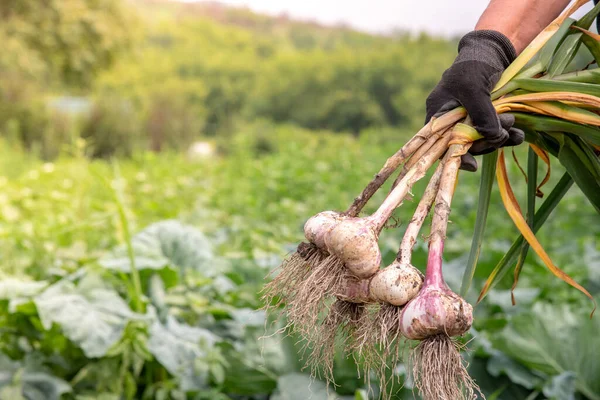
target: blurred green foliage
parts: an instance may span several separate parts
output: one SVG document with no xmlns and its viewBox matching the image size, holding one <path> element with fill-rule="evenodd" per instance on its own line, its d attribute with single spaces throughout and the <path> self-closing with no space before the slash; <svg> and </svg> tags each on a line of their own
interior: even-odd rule
<svg viewBox="0 0 600 400">
<path fill-rule="evenodd" d="M 302 398 L 328 399 L 324 384 L 310 381 L 303 371 L 295 339 L 275 336 L 259 340 L 265 333 L 265 314 L 251 311 L 261 307 L 258 293 L 268 272 L 302 239 L 302 224 L 308 216 L 325 209 L 344 209 L 394 149 L 408 138 L 410 132 L 361 137 L 262 122 L 244 127 L 228 139 L 228 153 L 194 161 L 174 152 L 134 152 L 130 159 L 118 161 L 118 171 L 105 160 L 89 160 L 86 143 L 80 140 L 54 163 L 43 162 L 5 141 L 0 141 L 0 260 L 2 267 L 0 278 L 0 349 L 13 360 L 0 360 L 0 371 L 10 379 L 0 382 L 0 393 L 25 393 L 31 398 L 51 399 L 51 393 L 62 393 L 63 398 L 231 399 Z M 489 398 L 504 399 L 597 399 L 597 318 L 589 320 L 590 303 L 584 296 L 550 274 L 535 255 L 529 255 L 516 292 L 517 306 L 511 306 L 509 290 L 513 280 L 510 274 L 475 309 L 474 340 L 469 344 L 471 372 Z M 598 297 L 600 293 L 599 256 L 600 220 L 579 189 L 573 188 L 537 235 L 555 262 Z M 458 290 L 473 230 L 479 174 L 461 173 L 446 242 L 444 274 L 450 286 Z M 486 239 L 469 299 L 473 304 L 486 277 L 518 234 L 505 214 L 495 187 Z M 113 191 L 120 190 L 144 293 L 145 315 L 137 315 L 131 302 L 130 261 L 123 247 L 127 238 Z M 340 387 L 328 391 L 333 398 L 361 398 L 370 388 L 357 376 L 355 360 L 337 355 L 335 374 Z M 386 264 L 394 258 L 404 224 L 417 204 L 409 200 L 394 213 L 401 225 L 385 230 L 380 241 Z M 515 192 L 524 199 L 526 185 L 514 162 L 509 167 Z M 406 388 L 397 387 L 396 399 L 412 398 L 409 382 L 404 382 L 406 368 L 401 364 L 396 371 Z M 426 258 L 426 243 L 421 239 L 415 248 L 414 263 L 423 270 Z M 173 365 L 194 361 L 194 379 Z M 555 184 L 562 168 L 555 162 L 553 176 L 545 191 Z M 387 184 L 366 211 L 374 210 L 388 188 Z M 46 397 L 31 397 L 33 389 L 46 387 Z M 207 337 L 214 341 L 211 352 L 197 337 Z M 417 183 L 414 194 L 422 193 L 426 182 Z M 94 314 L 85 325 L 73 322 Z M 524 160 L 526 149 L 517 149 L 517 156 Z M 371 384 L 376 393 L 378 381 L 372 376 Z M 176 218 L 187 225 L 168 221 Z M 108 330 L 104 321 L 113 321 Z"/>
<path fill-rule="evenodd" d="M 281 19 L 261 17 L 245 11 L 232 11 L 220 7 L 146 0 L 123 3 L 117 0 L 103 1 L 81 0 L 51 1 L 38 8 L 33 1 L 11 0 L 2 4 L 0 11 L 1 37 L 6 39 L 7 50 L 0 57 L 0 132 L 5 135 L 13 132 L 28 148 L 35 148 L 47 159 L 55 157 L 64 145 L 80 135 L 97 146 L 93 151 L 94 156 L 128 155 L 133 148 L 160 150 L 185 148 L 194 141 L 207 136 L 228 136 L 247 121 L 263 119 L 315 129 L 325 129 L 358 134 L 366 129 L 386 127 L 417 127 L 422 121 L 424 98 L 454 54 L 454 45 L 444 40 L 400 34 L 392 37 L 377 37 L 343 28 L 331 28 Z M 72 99 L 88 104 L 81 110 L 72 110 L 64 101 Z"/>
<path fill-rule="evenodd" d="M 90 95 L 92 85 L 99 74 L 114 64 L 116 59 L 128 53 L 139 38 L 139 19 L 119 0 L 53 0 L 41 2 L 33 0 L 7 0 L 0 3 L 0 41 L 3 45 L 3 50 L 0 54 L 0 134 L 18 140 L 27 148 L 48 159 L 55 157 L 59 154 L 64 144 L 68 144 L 79 133 L 73 119 L 68 114 L 68 110 L 57 110 L 49 106 L 52 98 L 58 94 Z"/>
<path fill-rule="evenodd" d="M 41 2 L 33 0 L 5 0 L 0 5 L 0 36 L 5 47 L 0 58 L 0 67 L 3 73 L 7 71 L 37 80 L 45 86 L 62 82 L 73 85 L 89 85 L 95 76 L 101 71 L 112 65 L 117 57 L 129 49 L 133 41 L 134 21 L 120 0 L 52 0 Z"/>
</svg>

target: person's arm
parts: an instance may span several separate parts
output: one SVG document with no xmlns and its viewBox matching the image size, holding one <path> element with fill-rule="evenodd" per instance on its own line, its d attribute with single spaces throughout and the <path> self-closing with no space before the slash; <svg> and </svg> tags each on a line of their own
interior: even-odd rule
<svg viewBox="0 0 600 400">
<path fill-rule="evenodd" d="M 571 0 L 491 0 L 488 6 L 475 26 L 475 30 L 492 30 L 500 32 L 510 40 L 518 54 L 523 51 L 532 40 L 551 22 L 565 9 Z"/>
<path fill-rule="evenodd" d="M 457 56 L 454 62 L 444 73 L 441 80 L 428 97 L 426 103 L 426 122 L 435 116 L 461 105 L 465 107 L 474 126 L 483 138 L 473 144 L 469 152 L 463 156 L 461 169 L 473 171 L 478 167 L 473 155 L 484 154 L 503 146 L 519 145 L 524 139 L 524 133 L 512 127 L 515 119 L 509 116 L 499 118 L 490 99 L 490 94 L 503 72 L 539 33 L 568 6 L 570 0 L 491 0 L 489 4 L 476 25 L 474 30 L 463 36 L 459 43 Z"/>
</svg>

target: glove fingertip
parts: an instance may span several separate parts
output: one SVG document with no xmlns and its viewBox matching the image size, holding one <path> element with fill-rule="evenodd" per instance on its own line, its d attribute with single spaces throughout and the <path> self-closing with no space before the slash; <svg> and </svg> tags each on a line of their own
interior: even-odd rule
<svg viewBox="0 0 600 400">
<path fill-rule="evenodd" d="M 509 137 L 507 141 L 506 141 L 504 145 L 507 146 L 517 146 L 523 143 L 525 138 L 525 135 L 523 131 L 519 129 L 515 128 L 511 128 L 508 132 L 509 133 Z"/>
<path fill-rule="evenodd" d="M 467 153 L 462 156 L 461 157 L 461 162 L 460 169 L 463 170 L 470 172 L 476 172 L 478 168 L 478 165 L 476 159 L 471 154 Z"/>
<path fill-rule="evenodd" d="M 522 130 L 514 127 L 510 129 L 510 131 L 514 137 L 520 138 L 522 144 L 525 138 L 525 132 Z"/>
<path fill-rule="evenodd" d="M 469 114 L 472 119 L 473 125 L 478 132 L 483 136 L 492 147 L 499 147 L 509 138 L 508 132 L 503 128 L 501 120 L 490 102 L 490 109 L 477 114 Z"/>
<path fill-rule="evenodd" d="M 505 113 L 504 113 L 499 115 L 500 125 L 501 123 L 502 128 L 507 130 L 511 128 L 514 125 L 515 121 L 515 117 L 513 114 Z"/>
</svg>

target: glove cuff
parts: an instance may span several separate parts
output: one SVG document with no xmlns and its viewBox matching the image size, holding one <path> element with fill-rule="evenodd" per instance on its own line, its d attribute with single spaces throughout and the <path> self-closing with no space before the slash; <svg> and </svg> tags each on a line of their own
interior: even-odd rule
<svg viewBox="0 0 600 400">
<path fill-rule="evenodd" d="M 457 61 L 481 60 L 498 69 L 504 70 L 515 60 L 517 56 L 515 48 L 509 39 L 503 34 L 494 30 L 477 30 L 468 33 L 461 38 L 458 47 L 459 54 Z"/>
</svg>

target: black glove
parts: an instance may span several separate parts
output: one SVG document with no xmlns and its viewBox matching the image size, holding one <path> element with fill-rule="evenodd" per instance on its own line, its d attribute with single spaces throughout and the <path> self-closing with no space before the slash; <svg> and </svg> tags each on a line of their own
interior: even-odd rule
<svg viewBox="0 0 600 400">
<path fill-rule="evenodd" d="M 517 146 L 524 142 L 524 133 L 522 130 L 513 127 L 515 120 L 514 114 L 502 114 L 496 117 L 502 131 L 502 135 L 509 138 L 501 146 Z M 462 156 L 460 168 L 467 171 L 474 172 L 477 170 L 477 162 L 474 157 L 476 155 L 483 155 L 495 151 L 496 147 L 490 145 L 486 139 L 480 139 L 473 143 L 468 153 Z"/>
<path fill-rule="evenodd" d="M 468 33 L 461 40 L 458 47 L 459 53 L 451 67 L 444 72 L 441 80 L 428 97 L 426 103 L 427 118 L 426 123 L 433 117 L 455 108 L 461 105 L 465 107 L 475 128 L 484 138 L 474 143 L 469 154 L 463 156 L 461 168 L 466 170 L 473 171 L 477 169 L 477 164 L 471 155 L 488 153 L 499 147 L 509 145 L 517 145 L 523 142 L 524 136 L 522 131 L 512 128 L 514 118 L 498 118 L 490 98 L 490 92 L 498 81 L 502 73 L 516 57 L 516 52 L 510 40 L 499 32 L 490 30 L 480 30 Z"/>
</svg>

